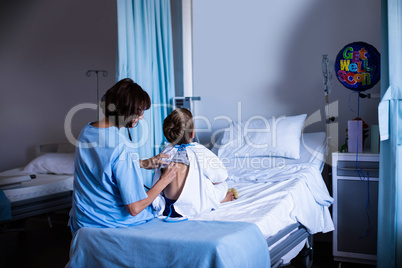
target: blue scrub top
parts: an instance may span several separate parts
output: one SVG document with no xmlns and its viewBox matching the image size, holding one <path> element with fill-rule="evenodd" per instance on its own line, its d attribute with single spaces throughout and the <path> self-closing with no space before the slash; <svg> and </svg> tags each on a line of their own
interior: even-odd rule
<svg viewBox="0 0 402 268">
<path fill-rule="evenodd" d="M 126 209 L 125 205 L 141 200 L 147 197 L 144 187 L 142 175 L 139 164 L 139 156 L 137 150 L 133 148 L 133 144 L 121 133 L 125 128 L 118 129 L 117 127 L 103 128 L 97 128 L 88 124 L 81 132 L 78 138 L 75 160 L 75 172 L 73 202 L 70 216 L 69 225 L 74 233 L 81 227 L 123 227 L 141 224 L 154 218 L 150 205 L 136 216 L 131 216 Z"/>
</svg>

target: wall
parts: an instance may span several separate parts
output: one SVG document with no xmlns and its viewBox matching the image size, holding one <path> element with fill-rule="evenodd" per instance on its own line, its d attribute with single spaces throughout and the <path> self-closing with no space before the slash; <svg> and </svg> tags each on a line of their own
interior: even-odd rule
<svg viewBox="0 0 402 268">
<path fill-rule="evenodd" d="M 43 143 L 66 141 L 64 126 L 66 116 L 73 107 L 80 103 L 96 103 L 96 75 L 86 76 L 86 71 L 90 69 L 108 70 L 108 77 L 99 77 L 99 86 L 100 98 L 115 81 L 115 63 L 117 32 L 116 11 L 116 1 L 100 0 L 57 0 L 35 0 L 31 1 L 13 0 L 5 0 L 0 5 L 0 73 L 1 79 L 0 88 L 1 92 L 0 105 L 0 155 L 0 171 L 24 165 L 34 157 L 34 146 Z M 76 137 L 82 127 L 90 121 L 96 121 L 97 117 L 95 110 L 86 109 L 76 113 L 72 120 L 72 132 Z"/>
<path fill-rule="evenodd" d="M 194 96 L 201 96 L 202 101 L 196 103 L 196 114 L 207 120 L 198 120 L 198 132 L 201 142 L 209 145 L 211 133 L 228 125 L 226 120 L 214 120 L 218 116 L 227 116 L 236 122 L 240 118 L 246 120 L 255 115 L 272 116 L 306 114 L 310 115 L 320 111 L 323 119 L 307 127 L 306 132 L 325 130 L 324 116 L 325 101 L 322 80 L 321 62 L 323 54 L 328 54 L 330 60 L 334 61 L 338 53 L 346 44 L 357 41 L 363 41 L 372 45 L 380 52 L 380 0 L 339 0 L 335 1 L 307 0 L 300 1 L 288 0 L 277 1 L 271 0 L 193 0 L 193 38 Z M 357 116 L 357 95 L 339 84 L 334 73 L 332 93 L 329 98 L 340 110 L 337 120 L 339 135 L 339 145 L 344 144 L 347 121 Z M 360 103 L 360 116 L 369 124 L 377 124 L 377 106 L 380 100 L 362 99 Z M 380 93 L 379 83 L 366 93 Z M 338 113 L 334 108 L 332 115 Z M 205 121 L 211 122 L 210 127 Z"/>
<path fill-rule="evenodd" d="M 322 54 L 328 54 L 333 61 L 341 48 L 349 42 L 364 41 L 373 45 L 380 51 L 380 1 L 375 0 L 333 1 L 307 0 L 299 1 L 285 0 L 281 1 L 265 0 L 193 0 L 193 42 L 194 96 L 201 96 L 203 101 L 195 103 L 196 114 L 204 116 L 211 124 L 210 130 L 204 121 L 197 122 L 199 138 L 207 145 L 212 132 L 228 125 L 225 120 L 213 120 L 220 115 L 225 115 L 236 121 L 240 116 L 244 121 L 254 115 L 288 115 L 320 111 L 323 116 L 325 103 L 322 83 L 321 62 Z M 70 1 L 35 0 L 31 1 L 8 0 L 0 2 L 0 91 L 0 138 L 0 171 L 26 164 L 34 155 L 34 146 L 41 143 L 66 141 L 64 122 L 68 111 L 80 103 L 96 103 L 96 78 L 84 75 L 88 69 L 103 69 L 109 72 L 108 77 L 100 77 L 99 82 L 100 97 L 114 83 L 117 28 L 115 1 L 100 0 Z M 339 141 L 343 142 L 347 120 L 354 118 L 356 111 L 356 96 L 338 82 L 335 77 L 330 101 L 339 103 Z M 360 115 L 369 124 L 377 124 L 377 100 L 363 99 L 361 103 Z M 72 127 L 75 136 L 88 121 L 96 120 L 96 112 L 86 109 L 73 116 Z M 308 127 L 305 131 L 323 131 L 326 125 L 321 121 Z M 366 93 L 380 93 L 378 84 Z M 180 78 L 180 70 L 175 75 Z"/>
</svg>

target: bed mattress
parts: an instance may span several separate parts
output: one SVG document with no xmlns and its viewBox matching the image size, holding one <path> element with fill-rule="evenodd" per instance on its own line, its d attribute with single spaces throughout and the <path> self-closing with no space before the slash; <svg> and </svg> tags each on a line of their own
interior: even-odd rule
<svg viewBox="0 0 402 268">
<path fill-rule="evenodd" d="M 40 174 L 35 174 L 36 178 L 26 181 L 21 182 L 19 186 L 15 188 L 8 189 L 4 189 L 3 191 L 8 200 L 12 203 L 16 202 L 30 199 L 64 192 L 73 190 L 73 175 Z M 27 175 L 31 175 L 24 172 L 22 168 L 16 168 L 4 172 L 0 172 L 0 176 L 10 176 Z"/>
</svg>

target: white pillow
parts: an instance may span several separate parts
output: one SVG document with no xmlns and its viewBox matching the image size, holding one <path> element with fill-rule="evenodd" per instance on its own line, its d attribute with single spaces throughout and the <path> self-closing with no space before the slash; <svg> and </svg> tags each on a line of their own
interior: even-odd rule
<svg viewBox="0 0 402 268">
<path fill-rule="evenodd" d="M 293 159 L 300 159 L 300 139 L 305 120 L 307 116 L 306 114 L 295 116 L 289 116 L 273 117 L 268 120 L 261 116 L 256 116 L 243 123 L 235 122 L 226 130 L 220 142 L 221 146 L 218 150 L 218 157 L 241 157 L 264 156 L 276 156 L 285 157 Z"/>
<path fill-rule="evenodd" d="M 31 161 L 24 169 L 24 171 L 35 174 L 44 174 L 48 173 L 59 174 L 74 174 L 74 153 L 47 153 L 40 156 Z"/>
</svg>

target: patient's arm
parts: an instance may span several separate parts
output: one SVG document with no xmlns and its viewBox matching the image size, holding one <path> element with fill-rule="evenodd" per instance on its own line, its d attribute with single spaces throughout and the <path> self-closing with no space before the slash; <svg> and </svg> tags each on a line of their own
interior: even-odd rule
<svg viewBox="0 0 402 268">
<path fill-rule="evenodd" d="M 151 204 L 156 197 L 162 192 L 164 188 L 172 182 L 177 176 L 177 170 L 178 168 L 176 163 L 173 162 L 169 164 L 169 165 L 164 173 L 160 178 L 152 187 L 147 193 L 148 197 L 144 199 L 126 205 L 126 208 L 130 215 L 135 216 Z"/>
<path fill-rule="evenodd" d="M 179 197 L 182 191 L 185 184 L 189 169 L 189 166 L 185 165 L 181 163 L 176 163 L 177 169 L 176 174 L 176 178 L 163 190 L 165 197 L 173 200 L 177 200 Z"/>
</svg>

